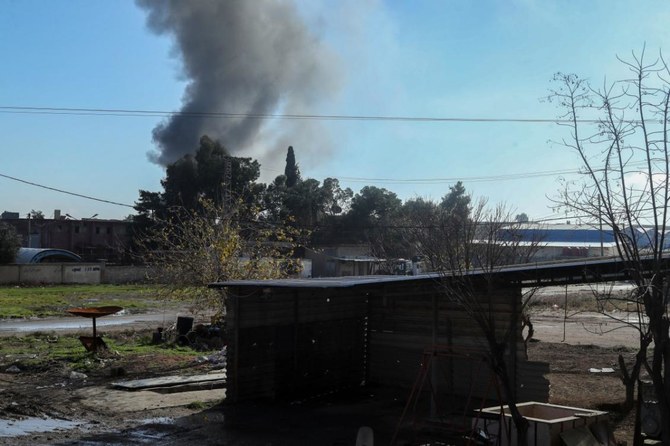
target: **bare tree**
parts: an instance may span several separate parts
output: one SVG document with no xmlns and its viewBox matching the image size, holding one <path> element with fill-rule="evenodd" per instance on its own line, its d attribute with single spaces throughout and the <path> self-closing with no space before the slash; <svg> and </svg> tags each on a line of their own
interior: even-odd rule
<svg viewBox="0 0 670 446">
<path fill-rule="evenodd" d="M 199 211 L 174 210 L 166 221 L 156 222 L 154 229 L 148 232 L 143 238 L 145 259 L 150 268 L 151 278 L 162 286 L 165 294 L 192 300 L 195 307 L 222 312 L 224 307 L 219 293 L 207 288 L 207 284 L 219 281 L 242 279 L 266 279 L 281 278 L 299 272 L 300 266 L 297 260 L 291 257 L 301 232 L 290 227 L 280 227 L 256 221 L 248 221 L 245 217 L 254 213 L 239 203 L 235 207 L 223 208 L 208 200 L 201 200 Z"/>
<path fill-rule="evenodd" d="M 624 298 L 610 299 L 614 304 L 624 303 L 636 309 L 638 316 L 631 324 L 639 333 L 639 347 L 635 363 L 629 372 L 621 358 L 622 371 L 630 396 L 641 369 L 647 372 L 653 383 L 661 418 L 663 444 L 670 444 L 670 347 L 668 306 L 670 284 L 667 260 L 664 256 L 667 245 L 668 205 L 670 198 L 669 176 L 670 70 L 662 55 L 649 62 L 644 50 L 639 54 L 633 53 L 629 59 L 618 59 L 630 71 L 631 77 L 594 88 L 586 81 L 572 74 L 555 75 L 556 86 L 549 98 L 565 111 L 558 123 L 569 128 L 569 136 L 561 142 L 577 154 L 583 167 L 580 181 L 566 182 L 556 202 L 571 214 L 606 227 L 614 234 L 617 255 L 634 286 L 634 291 Z"/>
<path fill-rule="evenodd" d="M 535 291 L 531 289 L 521 296 L 515 311 L 502 315 L 499 311 L 499 292 L 505 285 L 498 274 L 506 265 L 529 262 L 540 246 L 540 240 L 529 241 L 521 237 L 520 229 L 525 224 L 514 220 L 514 215 L 508 207 L 503 204 L 490 208 L 485 199 L 474 200 L 459 193 L 461 206 L 451 207 L 447 206 L 433 218 L 432 224 L 419 228 L 412 234 L 441 277 L 440 285 L 445 297 L 462 308 L 478 327 L 484 337 L 488 363 L 498 379 L 515 425 L 519 444 L 525 445 L 528 429 L 528 422 L 521 414 L 517 407 L 515 380 L 511 368 L 517 351 L 510 348 L 521 335 L 521 315 Z"/>
</svg>

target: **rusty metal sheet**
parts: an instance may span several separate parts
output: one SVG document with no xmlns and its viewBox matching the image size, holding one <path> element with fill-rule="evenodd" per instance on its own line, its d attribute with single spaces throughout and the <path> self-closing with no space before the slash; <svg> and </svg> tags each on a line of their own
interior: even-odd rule
<svg viewBox="0 0 670 446">
<path fill-rule="evenodd" d="M 79 316 L 83 317 L 94 318 L 105 316 L 117 313 L 123 309 L 122 307 L 114 306 L 104 306 L 102 307 L 74 308 L 66 310 L 68 313 Z"/>
</svg>

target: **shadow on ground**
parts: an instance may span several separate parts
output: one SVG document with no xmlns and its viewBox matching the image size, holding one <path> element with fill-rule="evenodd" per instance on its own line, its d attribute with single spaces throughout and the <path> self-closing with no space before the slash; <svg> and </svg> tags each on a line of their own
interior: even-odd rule
<svg viewBox="0 0 670 446">
<path fill-rule="evenodd" d="M 389 444 L 403 408 L 403 403 L 392 395 L 377 396 L 368 389 L 361 389 L 355 392 L 343 393 L 299 403 L 246 403 L 234 405 L 222 404 L 183 418 L 153 422 L 116 432 L 84 436 L 76 440 L 56 443 L 63 446 L 105 446 L 150 444 L 167 445 L 196 444 L 201 445 L 331 445 L 336 446 L 355 445 L 358 429 L 362 426 L 370 426 L 374 431 L 376 444 Z"/>
</svg>

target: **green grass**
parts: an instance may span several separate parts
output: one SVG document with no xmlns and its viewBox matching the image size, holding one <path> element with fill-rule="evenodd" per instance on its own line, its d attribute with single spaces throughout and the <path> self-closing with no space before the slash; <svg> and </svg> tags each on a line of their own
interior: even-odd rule
<svg viewBox="0 0 670 446">
<path fill-rule="evenodd" d="M 76 335 L 61 335 L 53 333 L 38 332 L 24 336 L 3 337 L 0 346 L 0 366 L 5 368 L 12 364 L 19 365 L 22 369 L 26 369 L 39 371 L 48 369 L 56 363 L 67 364 L 68 368 L 83 372 L 90 372 L 105 366 L 105 361 L 100 361 L 100 357 L 108 357 L 113 358 L 115 362 L 133 362 L 142 358 L 161 356 L 182 358 L 184 362 L 189 362 L 195 357 L 200 354 L 187 347 L 180 347 L 173 344 L 166 344 L 152 345 L 147 335 L 132 333 L 121 333 L 103 337 L 109 349 L 99 354 L 86 351 Z"/>
<path fill-rule="evenodd" d="M 148 308 L 157 306 L 157 301 L 161 300 L 157 286 L 148 285 L 58 285 L 50 286 L 0 287 L 0 319 L 38 317 L 65 316 L 67 308 L 91 306 L 120 306 L 132 313 L 145 312 Z"/>
</svg>

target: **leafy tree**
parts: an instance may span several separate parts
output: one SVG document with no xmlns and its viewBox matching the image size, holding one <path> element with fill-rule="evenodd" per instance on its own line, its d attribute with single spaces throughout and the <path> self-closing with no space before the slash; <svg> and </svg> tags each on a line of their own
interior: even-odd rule
<svg viewBox="0 0 670 446">
<path fill-rule="evenodd" d="M 200 139 L 200 146 L 196 153 L 198 183 L 201 196 L 217 203 L 223 203 L 227 201 L 232 205 L 239 197 L 245 204 L 256 206 L 260 199 L 260 195 L 263 191 L 264 187 L 256 183 L 260 175 L 260 164 L 255 159 L 231 156 L 222 144 L 205 136 Z"/>
<path fill-rule="evenodd" d="M 319 238 L 324 231 L 319 234 L 319 226 L 325 219 L 342 213 L 344 209 L 348 209 L 353 192 L 349 189 L 342 189 L 337 178 L 326 178 L 321 185 L 318 180 L 309 178 L 303 180 L 300 176 L 292 147 L 289 147 L 285 174 L 277 176 L 273 182 L 267 186 L 263 195 L 264 217 L 270 221 L 289 222 L 297 227 L 313 229 L 315 237 Z"/>
<path fill-rule="evenodd" d="M 422 255 L 441 276 L 440 286 L 445 298 L 461 307 L 484 335 L 487 361 L 500 382 L 505 400 L 508 405 L 520 439 L 519 444 L 524 444 L 529 425 L 518 409 L 514 376 L 510 374 L 510 365 L 515 363 L 511 356 L 518 354 L 510 347 L 521 334 L 520 318 L 517 313 L 500 314 L 495 303 L 497 286 L 496 275 L 503 266 L 513 263 L 529 261 L 537 250 L 538 244 L 521 243 L 521 238 L 513 235 L 518 233 L 518 226 L 509 223 L 512 215 L 506 206 L 500 205 L 490 208 L 484 198 L 473 202 L 459 181 L 438 205 L 419 199 L 413 201 L 410 205 L 418 219 L 416 227 L 410 227 L 409 238 Z M 535 291 L 530 289 L 521 298 L 519 306 L 521 313 Z"/>
<path fill-rule="evenodd" d="M 442 242 L 439 248 L 441 257 L 439 263 L 452 269 L 460 270 L 464 268 L 470 268 L 472 264 L 471 249 L 473 245 L 474 231 L 479 227 L 471 222 L 480 222 L 479 216 L 485 210 L 486 200 L 481 200 L 472 207 L 471 202 L 471 196 L 467 194 L 464 185 L 460 181 L 450 188 L 450 192 L 444 196 L 439 206 L 440 215 L 439 222 L 439 230 L 442 234 Z"/>
<path fill-rule="evenodd" d="M 196 308 L 214 308 L 220 313 L 224 308 L 218 293 L 208 289 L 206 285 L 213 282 L 240 279 L 266 279 L 281 278 L 299 272 L 300 264 L 291 257 L 301 232 L 286 226 L 280 226 L 245 220 L 245 216 L 255 211 L 240 211 L 246 206 L 240 201 L 231 209 L 202 198 L 197 210 L 188 210 L 172 215 L 146 234 L 144 240 L 149 249 L 145 249 L 145 261 L 151 268 L 151 278 L 162 286 L 166 294 L 191 299 Z"/>
<path fill-rule="evenodd" d="M 263 216 L 266 220 L 275 222 L 286 221 L 290 218 L 290 214 L 285 205 L 286 195 L 287 195 L 286 176 L 284 175 L 278 175 L 273 182 L 268 185 L 263 196 Z"/>
<path fill-rule="evenodd" d="M 486 204 L 485 200 L 481 200 L 473 205 L 471 196 L 467 193 L 462 183 L 457 182 L 438 204 L 421 198 L 407 201 L 403 207 L 403 220 L 401 224 L 403 237 L 410 251 L 421 255 L 427 263 L 428 270 L 437 271 L 441 268 L 460 270 L 465 267 L 470 267 L 473 261 L 472 256 L 474 233 L 478 226 L 470 224 L 473 216 L 478 216 L 483 210 Z"/>
<path fill-rule="evenodd" d="M 45 217 L 42 211 L 36 210 L 31 210 L 31 212 L 29 214 L 29 218 L 36 220 L 44 220 Z"/>
<path fill-rule="evenodd" d="M 514 219 L 515 222 L 525 223 L 529 222 L 529 218 L 527 214 L 525 213 L 520 213 L 515 216 Z"/>
<path fill-rule="evenodd" d="M 301 179 L 298 165 L 296 161 L 293 147 L 289 145 L 286 159 L 286 163 L 285 170 L 284 174 L 286 178 L 286 186 L 290 188 L 296 185 Z"/>
<path fill-rule="evenodd" d="M 167 207 L 165 201 L 164 194 L 160 192 L 152 192 L 144 190 L 140 190 L 139 193 L 140 196 L 134 207 L 138 214 L 133 219 L 134 221 L 149 224 L 153 223 L 154 221 L 166 218 Z"/>
<path fill-rule="evenodd" d="M 450 215 L 463 221 L 467 219 L 470 211 L 471 197 L 467 194 L 464 186 L 462 182 L 458 181 L 455 185 L 450 187 L 450 192 L 444 196 L 440 204 L 443 211 Z"/>
<path fill-rule="evenodd" d="M 291 188 L 279 188 L 283 194 L 281 198 L 286 216 L 293 220 L 298 226 L 312 230 L 316 229 L 326 218 L 341 214 L 344 208 L 348 207 L 350 198 L 353 194 L 350 189 L 342 189 L 339 185 L 339 180 L 327 177 L 321 185 L 317 180 L 309 178 L 298 182 Z M 279 176 L 278 181 L 285 177 Z"/>
<path fill-rule="evenodd" d="M 395 193 L 383 188 L 379 188 L 375 186 L 365 186 L 352 198 L 350 214 L 355 222 L 363 226 L 373 225 L 377 223 L 385 223 L 390 222 L 391 218 L 397 214 L 400 209 L 402 202 Z"/>
<path fill-rule="evenodd" d="M 522 243 L 519 234 L 519 224 L 510 224 L 511 211 L 504 205 L 489 207 L 486 199 L 473 200 L 462 183 L 458 181 L 438 203 L 420 198 L 406 201 L 402 209 L 402 222 L 399 226 L 408 249 L 422 257 L 430 270 L 438 272 L 441 277 L 440 287 L 445 298 L 461 307 L 483 334 L 488 362 L 500 383 L 516 426 L 522 437 L 527 430 L 528 425 L 516 406 L 516 391 L 513 377 L 509 372 L 509 366 L 515 362 L 510 357 L 517 353 L 509 348 L 516 336 L 521 336 L 520 321 L 516 314 L 500 315 L 495 304 L 496 274 L 504 265 L 527 262 L 538 249 L 538 243 Z M 535 290 L 531 290 L 522 296 L 520 304 L 521 312 Z"/>
<path fill-rule="evenodd" d="M 427 269 L 431 271 L 436 271 L 439 265 L 439 254 L 442 250 L 438 248 L 442 241 L 438 233 L 440 222 L 441 208 L 433 201 L 420 198 L 408 200 L 403 204 L 398 225 L 401 229 L 402 234 L 402 238 L 405 244 L 407 253 L 412 256 L 421 256 L 427 263 Z"/>
<path fill-rule="evenodd" d="M 0 222 L 0 264 L 14 263 L 16 255 L 21 245 L 21 240 L 14 227 L 5 223 Z"/>
<path fill-rule="evenodd" d="M 344 212 L 349 208 L 351 200 L 353 196 L 353 191 L 349 188 L 342 189 L 337 178 L 325 178 L 322 185 L 322 211 L 327 215 L 339 215 Z"/>
<path fill-rule="evenodd" d="M 397 257 L 400 252 L 399 248 L 401 241 L 400 235 L 394 227 L 401 210 L 402 202 L 396 194 L 386 189 L 373 186 L 365 186 L 351 199 L 351 207 L 345 219 L 346 223 L 352 234 L 352 239 L 370 244 L 372 254 L 382 258 L 387 258 Z"/>
<path fill-rule="evenodd" d="M 322 215 L 323 199 L 319 181 L 310 178 L 305 180 L 300 180 L 291 187 L 287 187 L 284 198 L 284 205 L 288 213 L 299 227 L 308 228 L 313 228 L 317 223 Z"/>
<path fill-rule="evenodd" d="M 266 187 L 256 182 L 260 175 L 260 166 L 258 162 L 249 158 L 232 157 L 220 143 L 204 135 L 194 156 L 189 153 L 166 167 L 166 177 L 161 181 L 163 192 L 141 191 L 135 206 L 140 233 L 144 227 L 167 219 L 170 213 L 197 210 L 203 198 L 219 205 L 235 205 L 239 200 L 246 204 L 245 209 L 254 209 L 259 205 Z"/>
<path fill-rule="evenodd" d="M 605 82 L 601 88 L 594 88 L 574 74 L 557 74 L 550 98 L 562 109 L 561 124 L 567 126 L 569 135 L 562 143 L 575 152 L 583 167 L 583 175 L 580 181 L 566 183 L 556 200 L 569 214 L 592 220 L 594 226 L 607 226 L 615 236 L 617 254 L 634 287 L 633 293 L 621 300 L 611 296 L 603 296 L 608 302 L 625 310 L 629 305 L 638 310 L 638 317 L 621 321 L 636 329 L 639 336 L 639 349 L 630 372 L 621 357 L 622 374 L 628 389 L 628 402 L 632 403 L 634 385 L 641 371 L 646 371 L 651 379 L 659 409 L 662 444 L 670 444 L 670 320 L 668 304 L 670 300 L 670 277 L 667 272 L 668 231 L 670 195 L 670 133 L 667 126 L 670 121 L 670 68 L 661 53 L 656 60 L 649 61 L 644 50 L 639 54 L 633 53 L 629 60 L 619 59 L 630 72 L 628 79 L 611 83 Z"/>
<path fill-rule="evenodd" d="M 198 170 L 196 158 L 188 154 L 166 167 L 166 178 L 161 181 L 164 191 L 165 203 L 169 206 L 176 206 L 188 209 L 193 209 L 197 206 L 200 189 L 200 182 L 198 176 Z"/>
</svg>

